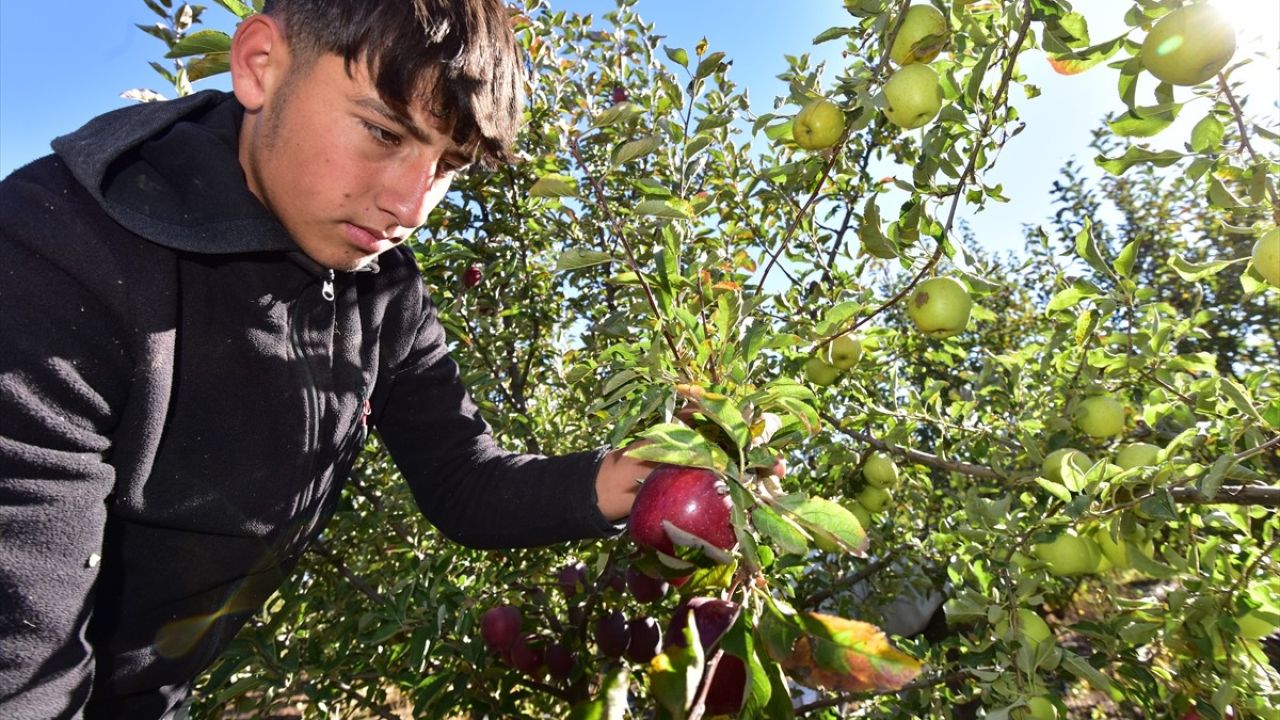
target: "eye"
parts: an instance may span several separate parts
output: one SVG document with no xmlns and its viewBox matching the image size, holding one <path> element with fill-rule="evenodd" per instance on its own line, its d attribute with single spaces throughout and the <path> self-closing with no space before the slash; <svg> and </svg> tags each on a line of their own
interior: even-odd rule
<svg viewBox="0 0 1280 720">
<path fill-rule="evenodd" d="M 394 147 L 400 144 L 401 138 L 397 135 L 377 125 L 365 121 L 361 121 L 365 128 L 377 143 L 389 147 Z"/>
</svg>

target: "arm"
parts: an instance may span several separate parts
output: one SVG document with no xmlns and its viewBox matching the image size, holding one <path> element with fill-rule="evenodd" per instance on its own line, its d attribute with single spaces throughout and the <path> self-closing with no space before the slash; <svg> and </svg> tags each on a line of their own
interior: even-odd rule
<svg viewBox="0 0 1280 720">
<path fill-rule="evenodd" d="M 381 370 L 373 398 L 371 419 L 413 492 L 419 508 L 431 522 L 453 541 L 480 548 L 527 547 L 615 534 L 620 529 L 611 522 L 627 514 L 633 490 L 626 487 L 628 480 L 634 483 L 634 463 L 602 449 L 551 457 L 507 452 L 497 445 L 459 378 L 458 367 L 448 354 L 444 333 L 414 267 L 410 267 L 415 292 L 389 308 L 383 330 L 385 347 L 400 333 L 409 338 L 407 351 Z M 402 272 L 403 268 L 384 267 L 381 273 Z"/>
<path fill-rule="evenodd" d="M 116 340 L 117 323 L 104 305 L 111 261 L 75 240 L 84 229 L 65 220 L 66 205 L 10 178 L 0 186 L 0 369 L 0 717 L 60 717 L 76 713 L 89 698 L 94 656 L 86 636 L 107 510 L 106 500 L 115 483 L 115 471 L 106 459 L 112 447 L 110 435 L 127 390 L 130 362 Z"/>
</svg>

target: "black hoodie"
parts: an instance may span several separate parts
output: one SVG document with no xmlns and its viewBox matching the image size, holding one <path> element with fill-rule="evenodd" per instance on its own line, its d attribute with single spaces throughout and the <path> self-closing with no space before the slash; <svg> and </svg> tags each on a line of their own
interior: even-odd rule
<svg viewBox="0 0 1280 720">
<path fill-rule="evenodd" d="M 369 425 L 377 429 L 411 487 L 421 510 L 447 537 L 475 547 L 533 546 L 614 532 L 596 508 L 594 481 L 602 450 L 550 458 L 510 454 L 497 447 L 460 381 L 410 250 L 400 247 L 383 254 L 369 271 L 334 274 L 302 255 L 283 227 L 248 190 L 236 154 L 242 109 L 230 95 L 210 91 L 177 101 L 135 106 L 106 114 L 53 144 L 56 153 L 20 169 L 0 183 L 0 718 L 93 717 L 163 718 L 188 695 L 190 682 L 215 659 L 243 623 L 285 577 L 328 520 Z"/>
</svg>

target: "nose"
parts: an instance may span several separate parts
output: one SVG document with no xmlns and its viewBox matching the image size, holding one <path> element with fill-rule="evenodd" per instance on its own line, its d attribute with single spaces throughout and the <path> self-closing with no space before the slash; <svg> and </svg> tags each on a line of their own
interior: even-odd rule
<svg viewBox="0 0 1280 720">
<path fill-rule="evenodd" d="M 382 193 L 378 200 L 379 208 L 391 215 L 400 227 L 413 229 L 425 224 L 430 212 L 438 203 L 447 189 L 450 180 L 438 172 L 441 156 L 434 153 L 426 157 L 407 158 L 395 164 L 387 174 Z"/>
</svg>

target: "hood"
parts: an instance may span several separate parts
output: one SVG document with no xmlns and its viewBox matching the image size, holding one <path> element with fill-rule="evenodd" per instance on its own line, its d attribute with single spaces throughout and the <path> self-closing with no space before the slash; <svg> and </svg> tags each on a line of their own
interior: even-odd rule
<svg viewBox="0 0 1280 720">
<path fill-rule="evenodd" d="M 176 100 L 135 105 L 101 115 L 75 132 L 55 139 L 52 146 L 74 175 L 111 217 L 129 230 L 157 244 L 177 250 L 211 254 L 298 250 L 286 230 L 249 190 L 238 157 L 238 135 L 244 111 L 232 94 L 219 91 L 204 91 Z"/>
</svg>

